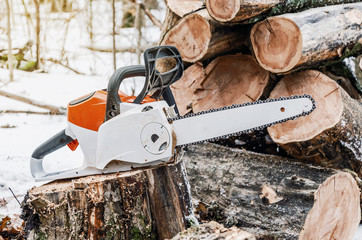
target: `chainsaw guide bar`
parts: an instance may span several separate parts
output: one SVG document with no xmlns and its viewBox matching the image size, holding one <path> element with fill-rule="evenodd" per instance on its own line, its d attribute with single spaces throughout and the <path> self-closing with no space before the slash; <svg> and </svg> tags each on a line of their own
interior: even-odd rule
<svg viewBox="0 0 362 240">
<path fill-rule="evenodd" d="M 181 147 L 198 144 L 210 141 L 216 141 L 221 139 L 228 138 L 234 136 L 238 136 L 242 134 L 249 133 L 255 130 L 260 130 L 264 128 L 273 126 L 273 125 L 296 119 L 297 118 L 308 115 L 316 108 L 315 100 L 309 95 L 303 94 L 305 95 L 298 95 L 287 97 L 282 97 L 275 99 L 260 100 L 253 102 L 249 102 L 220 108 L 216 109 L 211 109 L 206 111 L 202 111 L 197 113 L 191 113 L 184 116 L 180 116 L 173 118 L 167 119 L 174 124 L 180 120 L 201 116 L 207 114 L 225 111 L 233 109 L 246 107 L 249 106 L 255 106 L 263 104 L 280 102 L 280 103 L 284 102 L 288 100 L 303 99 L 309 99 L 312 105 L 308 111 L 304 111 L 293 116 L 291 116 L 267 123 L 232 133 L 229 133 L 224 135 L 213 137 L 198 141 L 191 142 L 180 144 L 178 140 L 177 146 Z M 286 110 L 282 107 L 284 112 Z M 266 115 L 265 118 L 269 118 Z M 241 123 L 243 120 L 240 120 Z M 221 129 L 223 126 L 220 126 Z M 242 123 L 239 124 L 242 125 Z"/>
</svg>

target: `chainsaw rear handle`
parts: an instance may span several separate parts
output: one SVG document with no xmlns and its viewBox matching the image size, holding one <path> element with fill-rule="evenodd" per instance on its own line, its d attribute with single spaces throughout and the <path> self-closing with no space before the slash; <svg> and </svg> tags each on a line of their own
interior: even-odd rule
<svg viewBox="0 0 362 240">
<path fill-rule="evenodd" d="M 112 118 L 120 114 L 120 108 L 119 104 L 121 101 L 120 96 L 119 98 L 118 91 L 120 86 L 123 80 L 127 78 L 141 76 L 146 76 L 146 70 L 145 66 L 141 65 L 134 65 L 136 66 L 132 66 L 122 67 L 116 70 L 111 77 L 108 85 L 107 92 L 106 112 L 105 117 L 105 121 L 107 121 Z"/>
<path fill-rule="evenodd" d="M 35 149 L 31 157 L 30 166 L 32 175 L 34 178 L 38 178 L 43 176 L 47 174 L 44 170 L 43 165 L 43 158 L 47 155 L 61 148 L 74 140 L 74 139 L 67 135 L 66 136 L 65 130 L 62 130 L 62 131 L 52 137 Z"/>
</svg>

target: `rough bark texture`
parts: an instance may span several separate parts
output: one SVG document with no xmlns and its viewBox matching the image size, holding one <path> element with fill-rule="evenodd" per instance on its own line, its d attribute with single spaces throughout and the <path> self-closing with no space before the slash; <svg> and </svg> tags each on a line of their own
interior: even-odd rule
<svg viewBox="0 0 362 240">
<path fill-rule="evenodd" d="M 294 13 L 304 11 L 313 8 L 323 7 L 325 6 L 343 4 L 351 3 L 360 2 L 360 0 L 322 0 L 318 1 L 312 0 L 281 0 L 280 2 L 268 11 L 253 18 L 249 19 L 249 22 L 255 22 L 263 18 L 279 15 L 289 13 Z"/>
<path fill-rule="evenodd" d="M 273 17 L 258 23 L 253 28 L 250 35 L 255 55 L 259 63 L 268 70 L 276 73 L 285 72 L 297 67 L 304 66 L 310 66 L 322 61 L 343 58 L 362 52 L 361 43 L 357 42 L 362 38 L 362 3 L 354 3 L 313 9 L 299 13 L 282 15 L 277 17 Z M 301 47 L 298 39 L 302 39 L 302 49 Z M 294 22 L 294 26 L 291 26 L 290 22 Z M 286 45 L 290 42 L 290 46 Z"/>
<path fill-rule="evenodd" d="M 310 94 L 314 99 L 316 103 L 316 108 L 310 115 L 270 127 L 268 131 L 272 139 L 282 147 L 292 156 L 303 161 L 324 166 L 330 166 L 340 168 L 349 168 L 356 172 L 362 177 L 362 105 L 357 101 L 349 97 L 347 93 L 342 89 L 332 80 L 320 72 L 311 70 L 285 76 L 276 86 L 269 97 L 273 98 L 301 94 Z"/>
<path fill-rule="evenodd" d="M 211 219 L 229 226 L 234 225 L 254 234 L 261 239 L 297 239 L 308 213 L 312 209 L 314 201 L 314 194 L 326 179 L 337 172 L 328 168 L 315 167 L 296 162 L 294 160 L 271 155 L 265 155 L 239 150 L 235 150 L 210 144 L 205 144 L 190 147 L 183 157 L 187 168 L 193 197 L 197 203 L 198 217 L 205 220 Z M 269 204 L 270 198 L 261 196 L 263 185 L 267 185 L 276 192 L 279 201 L 273 204 Z M 336 194 L 336 198 L 320 198 L 323 204 L 336 203 L 340 200 L 344 200 L 338 187 L 335 192 L 333 188 L 329 194 Z M 359 192 L 355 182 L 351 185 L 347 184 L 339 186 L 346 186 L 353 194 L 348 196 L 353 203 L 359 200 Z M 330 215 L 330 222 L 335 222 L 339 228 L 349 216 L 345 214 L 343 215 Z M 360 205 L 352 205 L 347 209 L 360 213 Z M 359 225 L 355 218 L 349 223 L 354 226 Z M 323 228 L 322 224 L 317 225 Z"/>
<path fill-rule="evenodd" d="M 269 10 L 277 4 L 283 1 L 279 0 L 262 0 L 264 1 L 256 0 L 206 0 L 205 3 L 207 9 L 209 13 L 215 20 L 223 22 L 231 21 L 233 22 L 242 21 L 253 17 L 265 12 Z"/>
<path fill-rule="evenodd" d="M 201 10 L 184 17 L 175 24 L 175 22 L 179 18 L 169 10 L 164 23 L 168 26 L 162 30 L 160 45 L 171 45 L 178 48 L 184 61 L 192 63 L 205 60 L 229 53 L 233 53 L 247 51 L 249 43 L 248 37 L 250 30 L 250 25 L 239 25 L 235 24 L 231 25 L 221 25 L 213 20 L 211 18 L 207 13 L 206 10 Z"/>
<path fill-rule="evenodd" d="M 186 228 L 187 221 L 186 217 L 192 214 L 192 209 L 186 173 L 181 163 L 174 166 L 165 166 L 150 170 L 92 176 L 71 180 L 56 181 L 30 190 L 23 203 L 23 214 L 29 239 L 161 239 L 170 238 Z"/>
<path fill-rule="evenodd" d="M 175 95 L 176 102 L 182 114 L 183 115 L 191 111 L 191 106 L 194 113 L 215 108 L 248 102 L 256 101 L 263 94 L 265 86 L 268 84 L 269 77 L 269 73 L 262 68 L 255 62 L 251 56 L 246 55 L 237 54 L 222 56 L 215 59 L 205 68 L 196 63 L 185 71 L 185 75 L 171 87 Z"/>
</svg>

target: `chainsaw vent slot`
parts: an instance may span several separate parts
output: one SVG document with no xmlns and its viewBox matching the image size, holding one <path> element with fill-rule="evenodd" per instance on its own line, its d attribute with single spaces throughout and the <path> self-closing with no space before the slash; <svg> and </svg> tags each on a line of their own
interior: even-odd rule
<svg viewBox="0 0 362 240">
<path fill-rule="evenodd" d="M 165 142 L 160 146 L 159 151 L 164 151 L 167 147 L 168 143 L 167 145 L 167 142 Z"/>
</svg>

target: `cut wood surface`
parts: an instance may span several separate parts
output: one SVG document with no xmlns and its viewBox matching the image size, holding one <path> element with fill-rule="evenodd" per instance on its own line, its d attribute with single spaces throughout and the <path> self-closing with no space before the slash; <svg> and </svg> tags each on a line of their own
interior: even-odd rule
<svg viewBox="0 0 362 240">
<path fill-rule="evenodd" d="M 30 190 L 23 203 L 23 217 L 25 221 L 25 226 L 29 239 L 160 239 L 171 238 L 179 232 L 185 229 L 187 224 L 186 217 L 192 215 L 192 204 L 188 189 L 187 177 L 183 165 L 180 163 L 174 166 L 165 166 L 150 170 L 140 170 L 122 173 L 90 176 L 72 180 L 55 181 L 39 187 L 35 187 Z"/>
<path fill-rule="evenodd" d="M 297 162 L 295 160 L 272 155 L 259 154 L 241 150 L 236 150 L 207 143 L 200 145 L 190 146 L 184 157 L 187 168 L 193 198 L 196 203 L 197 217 L 202 221 L 213 220 L 228 226 L 236 226 L 255 235 L 257 239 L 297 239 L 307 217 L 312 207 L 325 206 L 322 210 L 328 210 L 329 215 L 323 216 L 338 229 L 345 228 L 344 235 L 337 239 L 346 239 L 355 233 L 355 229 L 359 222 L 359 218 L 355 216 L 361 213 L 359 203 L 359 190 L 356 183 L 347 176 L 347 182 L 335 175 L 338 171 L 329 168 L 317 167 Z M 264 184 L 274 190 L 279 201 L 271 204 L 266 197 L 261 196 Z M 315 224 L 323 231 L 331 226 L 323 222 Z M 334 182 L 339 185 L 334 189 L 330 184 L 332 180 L 325 180 L 333 175 Z M 314 195 L 318 188 L 319 195 L 315 195 L 318 202 L 314 202 Z M 346 219 L 351 227 L 345 229 Z M 354 212 L 349 220 L 349 213 Z M 340 208 L 334 210 L 334 206 L 338 206 Z M 322 195 L 327 191 L 328 195 Z M 341 175 L 346 176 L 346 172 Z"/>
<path fill-rule="evenodd" d="M 318 189 L 315 193 L 315 203 L 308 215 L 298 240 L 323 239 L 340 239 L 353 240 L 358 227 L 361 217 L 360 211 L 357 210 L 360 208 L 360 190 L 357 185 L 355 179 L 348 173 L 337 173 L 326 180 Z"/>
<path fill-rule="evenodd" d="M 331 166 L 339 168 L 349 168 L 356 172 L 362 177 L 362 107 L 359 102 L 349 97 L 347 93 L 339 87 L 337 83 L 318 71 L 312 70 L 308 70 L 286 76 L 279 82 L 271 93 L 269 98 L 276 98 L 284 96 L 307 94 L 311 95 L 316 103 L 316 108 L 312 113 L 307 116 L 303 117 L 270 127 L 268 129 L 269 134 L 273 141 L 281 145 L 290 155 L 303 161 L 326 166 Z"/>
<path fill-rule="evenodd" d="M 270 71 L 277 73 L 286 72 L 296 67 L 304 65 L 309 66 L 313 65 L 322 61 L 342 58 L 348 55 L 356 55 L 362 51 L 358 46 L 358 42 L 362 37 L 362 3 L 353 3 L 313 9 L 299 13 L 287 14 L 269 18 L 254 25 L 253 29 L 251 30 L 250 37 L 255 56 L 261 66 Z"/>
<path fill-rule="evenodd" d="M 205 76 L 204 68 L 201 63 L 195 63 L 184 71 L 182 78 L 177 81 L 170 86 L 174 96 L 179 111 L 182 116 L 192 111 L 192 104 L 194 96 L 194 92 L 198 89 L 202 89 L 199 85 L 203 80 Z"/>
<path fill-rule="evenodd" d="M 177 47 L 184 61 L 191 62 L 195 62 L 199 60 L 206 54 L 207 50 L 211 37 L 210 24 L 203 17 L 198 14 L 192 14 L 185 17 L 178 22 L 177 25 L 167 32 L 161 45 L 171 45 Z"/>
<path fill-rule="evenodd" d="M 163 29 L 163 33 L 161 35 L 160 45 L 170 45 L 175 46 L 179 50 L 183 60 L 187 62 L 194 63 L 198 61 L 202 61 L 229 53 L 236 53 L 241 52 L 246 49 L 248 49 L 249 43 L 250 26 L 246 25 L 233 24 L 231 25 L 221 25 L 217 22 L 211 19 L 206 10 L 201 10 L 186 16 L 179 20 L 169 10 L 164 23 L 168 26 Z"/>
<path fill-rule="evenodd" d="M 241 104 L 247 102 L 257 101 L 263 93 L 269 79 L 269 73 L 258 65 L 251 56 L 247 55 L 236 54 L 232 55 L 221 56 L 215 59 L 204 69 L 201 65 L 195 64 L 186 70 L 184 76 L 173 85 L 171 89 L 173 90 L 176 102 L 180 109 L 182 116 L 192 110 L 194 113 L 214 108 L 218 108 L 235 104 Z"/>
</svg>

